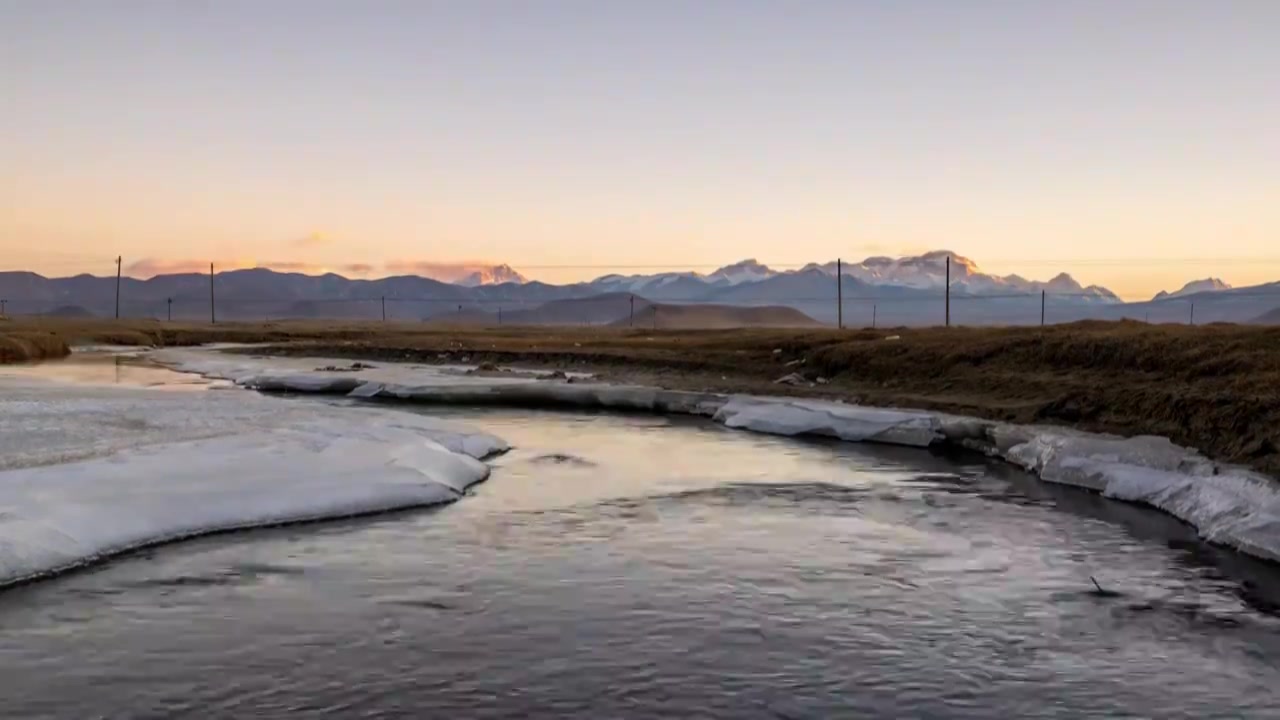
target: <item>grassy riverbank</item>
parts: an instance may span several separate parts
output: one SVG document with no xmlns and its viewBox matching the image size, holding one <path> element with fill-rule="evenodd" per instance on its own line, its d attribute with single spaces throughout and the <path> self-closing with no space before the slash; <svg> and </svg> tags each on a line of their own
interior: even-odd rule
<svg viewBox="0 0 1280 720">
<path fill-rule="evenodd" d="M 55 338 L 46 344 L 66 343 L 185 345 L 207 342 L 272 343 L 269 352 L 426 363 L 489 361 L 598 371 L 610 380 L 647 383 L 676 388 L 840 398 L 871 404 L 933 409 L 1021 423 L 1052 423 L 1126 435 L 1159 434 L 1221 460 L 1246 464 L 1280 477 L 1280 328 L 1226 325 L 1199 327 L 1094 322 L 1039 328 L 976 328 L 877 330 L 764 330 L 668 331 L 546 327 L 452 328 L 411 324 L 305 322 L 210 325 L 91 321 L 14 321 L 0 327 L 0 348 L 7 338 Z M 801 385 L 778 385 L 772 381 L 793 371 L 806 379 Z"/>
</svg>

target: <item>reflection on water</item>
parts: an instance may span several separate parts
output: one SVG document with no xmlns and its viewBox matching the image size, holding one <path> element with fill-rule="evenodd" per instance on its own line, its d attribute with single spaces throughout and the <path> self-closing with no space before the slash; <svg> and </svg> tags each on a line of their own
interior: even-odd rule
<svg viewBox="0 0 1280 720">
<path fill-rule="evenodd" d="M 215 385 L 228 385 L 228 383 L 210 381 L 195 375 L 177 373 L 152 363 L 131 353 L 92 351 L 74 353 L 67 358 L 12 365 L 0 365 L 0 378 L 23 379 L 90 385 L 122 385 L 170 390 L 203 390 Z"/>
<path fill-rule="evenodd" d="M 1187 527 L 1159 514 L 1036 482 L 1002 466 L 911 450 L 792 441 L 731 431 L 709 423 L 656 417 L 497 411 L 445 412 L 503 436 L 517 448 L 496 461 L 493 477 L 460 503 L 438 510 L 224 536 L 161 548 L 0 595 L 0 701 L 7 717 L 650 717 L 1272 717 L 1280 697 L 1280 622 L 1268 612 L 1277 597 L 1275 568 L 1199 543 Z M 1090 575 L 1111 592 L 1097 593 Z"/>
</svg>

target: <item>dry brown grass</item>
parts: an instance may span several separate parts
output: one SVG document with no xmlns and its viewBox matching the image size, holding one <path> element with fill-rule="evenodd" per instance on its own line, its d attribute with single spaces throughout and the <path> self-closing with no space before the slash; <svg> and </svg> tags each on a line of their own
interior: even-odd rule
<svg viewBox="0 0 1280 720">
<path fill-rule="evenodd" d="M 1245 463 L 1280 476 L 1280 327 L 1217 325 L 1202 327 L 1090 322 L 1044 328 L 973 328 L 834 331 L 767 329 L 693 331 L 599 328 L 500 327 L 487 329 L 406 324 L 306 322 L 206 325 L 71 320 L 15 321 L 3 333 L 52 333 L 66 341 L 172 345 L 215 342 L 273 342 L 275 352 L 423 362 L 468 359 L 593 368 L 615 378 L 684 388 L 856 398 L 870 404 L 928 408 L 1016 422 L 1057 423 L 1122 434 L 1159 434 L 1223 460 Z M 772 379 L 795 370 L 831 381 L 813 388 L 773 385 Z"/>
<path fill-rule="evenodd" d="M 46 332 L 9 331 L 0 325 L 0 364 L 9 363 L 28 362 L 63 357 L 69 353 L 69 348 L 60 336 Z"/>
</svg>

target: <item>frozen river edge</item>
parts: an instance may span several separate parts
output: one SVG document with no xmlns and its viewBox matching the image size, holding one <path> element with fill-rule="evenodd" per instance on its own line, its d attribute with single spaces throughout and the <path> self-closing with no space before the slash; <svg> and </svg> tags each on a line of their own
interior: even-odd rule
<svg viewBox="0 0 1280 720">
<path fill-rule="evenodd" d="M 166 392 L 137 387 L 89 386 L 9 378 L 0 382 L 0 587 L 39 579 L 139 549 L 220 532 L 340 518 L 451 503 L 490 473 L 483 459 L 506 450 L 508 444 L 493 435 L 421 415 L 370 407 L 334 408 L 315 403 L 290 402 L 242 392 Z"/>
<path fill-rule="evenodd" d="M 1194 526 L 1203 538 L 1270 561 L 1280 562 L 1280 481 L 1247 469 L 1219 463 L 1155 435 L 1124 438 L 1048 426 L 1026 426 L 925 411 L 876 408 L 824 401 L 666 390 L 658 388 L 563 380 L 472 376 L 431 367 L 386 365 L 339 371 L 313 369 L 317 359 L 288 359 L 232 355 L 209 349 L 162 350 L 149 352 L 150 359 L 174 369 L 228 381 L 257 391 L 308 393 L 446 405 L 481 405 L 634 411 L 703 416 L 729 427 L 784 436 L 808 435 L 915 447 L 952 446 L 981 452 L 1017 465 L 1045 481 L 1089 489 L 1109 498 L 1152 506 Z"/>
</svg>

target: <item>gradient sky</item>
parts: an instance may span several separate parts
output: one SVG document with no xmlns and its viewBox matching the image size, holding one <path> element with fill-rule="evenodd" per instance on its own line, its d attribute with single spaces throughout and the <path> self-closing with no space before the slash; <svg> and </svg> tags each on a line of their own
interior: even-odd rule
<svg viewBox="0 0 1280 720">
<path fill-rule="evenodd" d="M 1241 286 L 1280 278 L 1280 2 L 1209 0 L 969 0 L 614 0 L 217 0 L 0 0 L 0 269 L 28 268 L 49 274 L 110 273 L 117 253 L 140 271 L 193 261 L 380 272 L 417 261 L 502 260 L 550 282 L 591 277 L 628 266 L 708 268 L 747 257 L 781 265 L 948 247 L 991 271 L 1045 278 L 1061 270 L 1136 298 L 1210 274 Z"/>
</svg>

